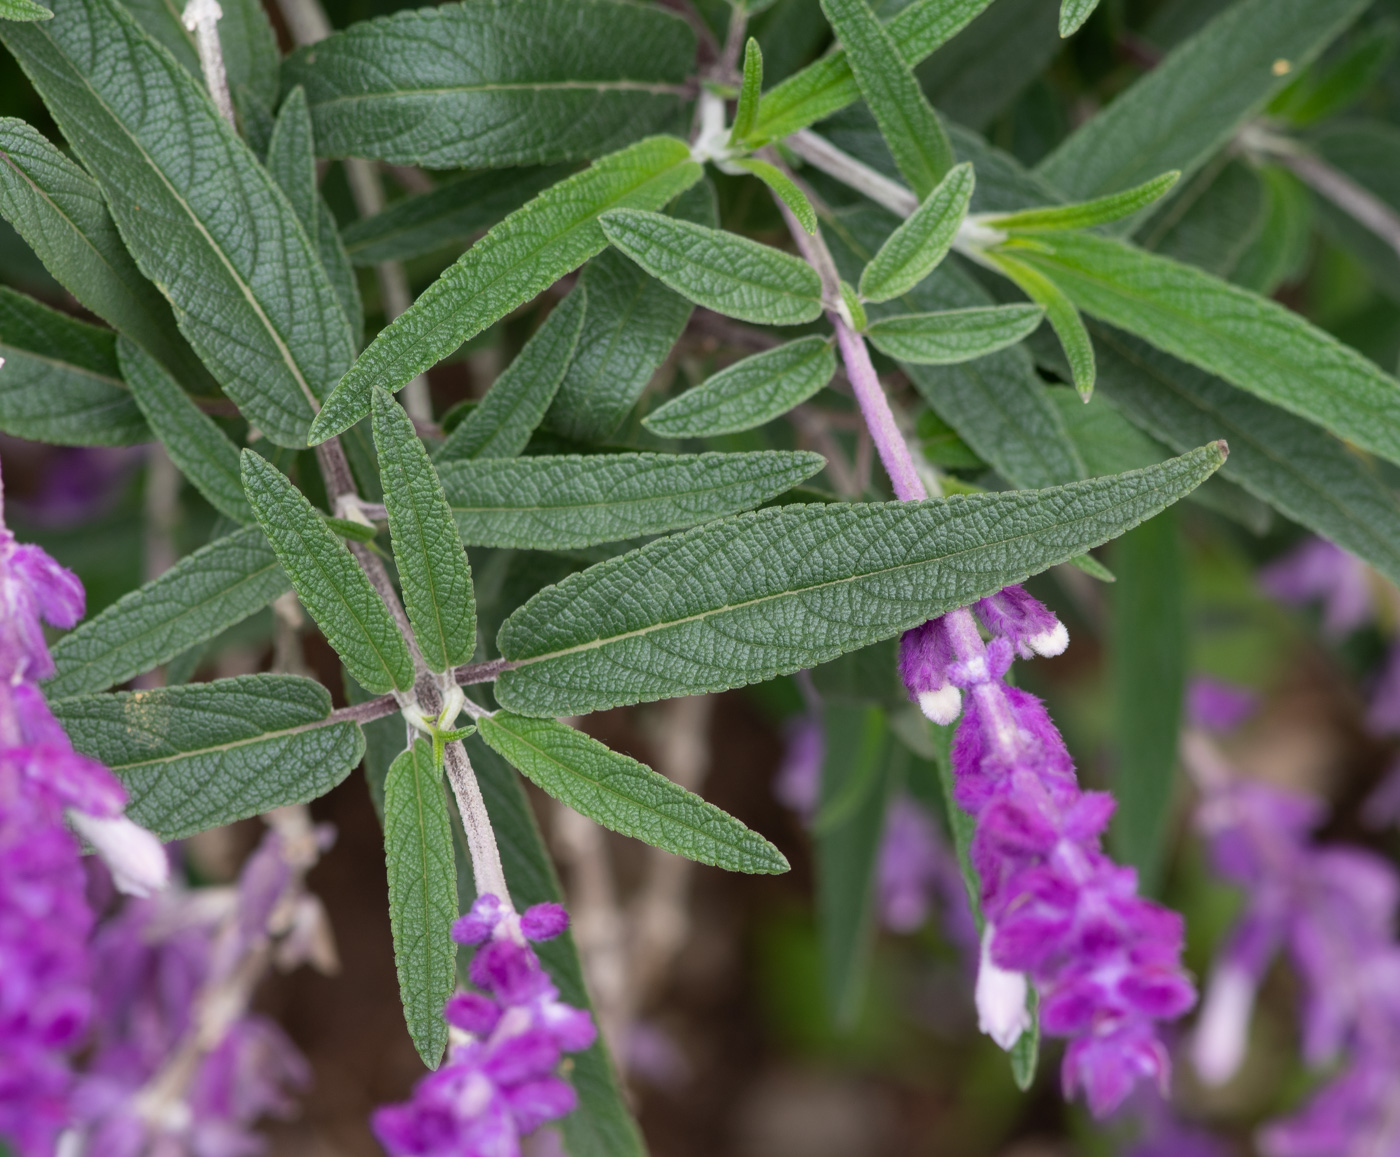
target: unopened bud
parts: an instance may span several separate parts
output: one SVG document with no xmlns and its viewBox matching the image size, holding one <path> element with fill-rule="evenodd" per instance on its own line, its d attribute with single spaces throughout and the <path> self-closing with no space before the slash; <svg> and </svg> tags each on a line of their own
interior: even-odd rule
<svg viewBox="0 0 1400 1157">
<path fill-rule="evenodd" d="M 983 934 L 975 992 L 979 1030 L 988 1035 L 1004 1050 L 1010 1050 L 1023 1033 L 1032 1026 L 1027 1006 L 1028 984 L 1024 973 L 1005 970 L 992 961 L 990 949 L 994 928 L 989 923 Z"/>
<path fill-rule="evenodd" d="M 75 831 L 93 847 L 112 873 L 115 886 L 124 893 L 144 898 L 165 888 L 169 880 L 169 862 L 161 842 L 154 834 L 123 815 L 111 818 L 94 816 L 71 808 L 67 815 Z"/>
</svg>

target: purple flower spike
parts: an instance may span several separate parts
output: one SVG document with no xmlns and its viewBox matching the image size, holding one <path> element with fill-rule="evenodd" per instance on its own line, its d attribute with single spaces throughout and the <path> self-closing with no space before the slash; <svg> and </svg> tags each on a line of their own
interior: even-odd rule
<svg viewBox="0 0 1400 1157">
<path fill-rule="evenodd" d="M 569 916 L 563 906 L 557 903 L 547 902 L 532 906 L 523 913 L 520 920 L 522 933 L 528 939 L 534 941 L 548 941 L 560 935 L 569 927 Z"/>
<path fill-rule="evenodd" d="M 1323 626 L 1329 635 L 1340 637 L 1369 621 L 1374 615 L 1373 593 L 1365 565 L 1352 555 L 1324 539 L 1310 539 L 1260 572 L 1259 579 L 1265 591 L 1280 601 L 1299 606 L 1319 599 L 1323 604 Z"/>
<path fill-rule="evenodd" d="M 452 926 L 451 938 L 458 943 L 478 946 L 489 939 L 506 913 L 505 907 L 496 895 L 488 893 L 478 897 L 467 914 L 459 918 Z"/>
<path fill-rule="evenodd" d="M 1258 708 L 1259 696 L 1249 689 L 1206 677 L 1198 677 L 1191 680 L 1187 691 L 1186 714 L 1190 725 L 1212 731 L 1223 732 L 1231 730 L 1243 723 Z"/>
<path fill-rule="evenodd" d="M 1069 643 L 1068 629 L 1044 605 L 1019 586 L 1009 586 L 996 594 L 978 601 L 974 608 L 978 617 L 990 633 L 1009 641 L 1021 658 L 1028 659 L 1034 655 L 1055 656 L 1064 653 Z"/>
</svg>

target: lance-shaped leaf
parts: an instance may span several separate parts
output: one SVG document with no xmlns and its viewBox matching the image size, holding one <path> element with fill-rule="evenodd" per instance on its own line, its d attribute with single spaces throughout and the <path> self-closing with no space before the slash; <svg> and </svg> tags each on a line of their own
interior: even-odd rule
<svg viewBox="0 0 1400 1157">
<path fill-rule="evenodd" d="M 146 440 L 151 434 L 121 374 L 116 355 L 115 334 L 59 313 L 11 289 L 0 286 L 0 356 L 5 364 L 0 373 L 0 430 L 17 437 L 62 445 L 123 445 Z"/>
<path fill-rule="evenodd" d="M 232 128 L 222 120 L 200 84 L 145 33 L 117 0 L 62 0 L 53 19 L 40 25 L 0 25 L 0 37 L 20 62 L 81 160 L 97 179 L 114 220 L 140 268 L 171 299 L 182 332 L 252 423 L 278 445 L 303 446 L 317 398 L 344 370 L 352 357 L 351 332 L 316 252 L 283 193 Z"/>
<path fill-rule="evenodd" d="M 705 437 L 748 430 L 781 416 L 825 387 L 836 371 L 835 355 L 830 343 L 820 336 L 810 335 L 744 359 L 711 376 L 705 382 L 661 406 L 645 418 L 642 424 L 658 435 L 670 438 Z"/>
<path fill-rule="evenodd" d="M 330 693 L 313 680 L 287 675 L 261 674 L 152 690 L 85 696 L 53 701 L 52 709 L 77 749 L 107 765 L 121 778 L 130 795 L 127 815 L 169 841 L 287 805 L 311 802 L 339 784 L 363 756 L 364 739 L 356 722 L 332 720 Z"/>
<path fill-rule="evenodd" d="M 370 266 L 386 261 L 412 259 L 446 246 L 464 247 L 478 233 L 494 225 L 544 189 L 567 177 L 573 166 L 555 165 L 462 174 L 447 180 L 427 192 L 414 194 L 395 201 L 380 212 L 346 226 L 341 235 L 348 257 L 356 266 Z"/>
<path fill-rule="evenodd" d="M 897 360 L 918 365 L 945 365 L 969 361 L 1003 349 L 1023 339 L 1036 329 L 1044 316 L 1044 309 L 1036 304 L 976 307 L 928 314 L 896 315 L 881 318 L 868 327 L 867 336 L 878 349 Z"/>
<path fill-rule="evenodd" d="M 1322 426 L 1336 434 L 1393 461 L 1400 462 L 1400 384 L 1359 353 L 1336 340 L 1294 312 L 1198 270 L 1103 236 L 1078 234 L 1056 237 L 1053 253 L 1018 251 L 1020 259 L 1046 272 L 1088 314 L 1145 338 L 1157 347 Z"/>
<path fill-rule="evenodd" d="M 440 1062 L 449 1036 L 442 1009 L 456 987 L 456 946 L 450 937 L 451 925 L 459 913 L 453 836 L 440 764 L 434 760 L 431 742 L 420 738 L 394 760 L 388 770 L 384 790 L 384 832 L 390 918 L 396 968 L 405 1019 L 411 1037 L 424 1064 L 434 1070 Z"/>
<path fill-rule="evenodd" d="M 238 449 L 223 431 L 203 412 L 152 357 L 124 337 L 117 342 L 121 370 L 148 424 L 164 445 L 174 463 L 216 509 L 240 524 L 254 521 L 241 484 Z"/>
<path fill-rule="evenodd" d="M 608 240 L 645 270 L 692 301 L 720 313 L 743 320 L 775 325 L 808 323 L 820 316 L 822 310 L 820 277 L 808 264 L 790 254 L 731 233 L 637 209 L 616 209 L 603 214 L 601 221 Z"/>
<path fill-rule="evenodd" d="M 95 180 L 23 120 L 0 118 L 0 214 L 15 228 L 53 276 L 88 309 L 143 346 L 191 386 L 209 381 L 207 372 L 175 329 L 175 317 L 155 286 L 142 275 L 121 241 Z"/>
<path fill-rule="evenodd" d="M 0 0 L 0 19 L 20 21 L 43 20 L 51 18 L 53 14 L 51 10 L 37 3 L 33 0 Z"/>
<path fill-rule="evenodd" d="M 476 644 L 475 602 L 471 572 L 443 488 L 407 413 L 386 391 L 374 391 L 373 427 L 394 553 L 407 612 L 420 650 L 431 671 L 443 672 L 470 659 Z"/>
<path fill-rule="evenodd" d="M 746 43 L 741 88 L 729 139 L 732 145 L 741 145 L 749 134 L 757 118 L 763 83 L 763 62 L 761 48 L 756 38 L 749 37 Z"/>
<path fill-rule="evenodd" d="M 1198 441 L 1203 431 L 1228 439 L 1233 453 L 1221 474 L 1297 522 L 1357 554 L 1394 581 L 1400 582 L 1400 508 L 1391 489 L 1370 463 L 1315 426 L 1173 358 L 1124 333 L 1095 324 L 1094 336 L 1101 358 L 1101 383 L 1109 398 L 1137 425 L 1176 450 Z"/>
<path fill-rule="evenodd" d="M 378 693 L 411 688 L 414 676 L 413 663 L 407 645 L 390 612 L 346 546 L 286 476 L 252 450 L 242 452 L 242 475 L 245 492 L 256 516 L 301 601 L 356 680 L 368 690 Z"/>
<path fill-rule="evenodd" d="M 637 761 L 613 751 L 593 738 L 554 719 L 537 719 L 501 712 L 480 721 L 481 737 L 543 791 L 605 827 L 698 862 L 744 873 L 780 873 L 789 869 L 787 859 L 765 839 L 732 816 Z"/>
<path fill-rule="evenodd" d="M 168 661 L 247 618 L 292 588 L 260 528 L 251 526 L 219 539 L 184 557 L 162 575 L 128 594 L 60 639 L 52 650 L 56 672 L 44 686 L 49 697 L 62 697 L 105 689 Z"/>
<path fill-rule="evenodd" d="M 757 121 L 747 140 L 754 144 L 784 136 L 817 121 L 862 98 L 845 51 L 839 49 L 828 54 L 774 88 L 762 100 Z M 952 38 L 987 7 L 991 0 L 916 0 L 902 9 L 886 27 L 904 62 L 911 67 Z"/>
<path fill-rule="evenodd" d="M 796 505 L 763 510 L 670 536 L 575 574 L 537 594 L 508 618 L 497 637 L 501 655 L 513 664 L 495 684 L 498 701 L 522 714 L 555 716 L 748 684 L 811 666 L 904 630 L 1080 554 L 1121 533 L 1188 493 L 1224 461 L 1225 445 L 1216 442 L 1155 467 L 1040 491 L 1015 491 L 910 503 Z"/>
<path fill-rule="evenodd" d="M 692 312 L 690 302 L 663 286 L 620 253 L 608 251 L 591 260 L 580 275 L 580 285 L 586 292 L 585 316 L 580 337 L 543 425 L 548 429 L 580 442 L 602 442 L 618 428 L 682 333 Z"/>
<path fill-rule="evenodd" d="M 881 134 L 901 174 L 921 202 L 927 197 L 953 165 L 952 147 L 934 111 L 899 50 L 898 42 L 876 17 L 867 0 L 822 0 L 822 8 L 842 45 L 862 96 L 878 123 Z"/>
<path fill-rule="evenodd" d="M 1307 65 L 1368 6 L 1369 0 L 1237 0 L 1099 113 L 1083 124 L 1039 166 L 1038 172 L 1070 198 L 1096 197 L 1147 181 L 1166 170 L 1178 170 L 1188 178 L 1217 152 L 1285 86 L 1297 70 Z M 1290 67 L 1275 71 L 1280 60 Z"/>
<path fill-rule="evenodd" d="M 363 311 L 355 274 L 341 241 L 334 217 L 322 197 L 317 186 L 312 126 L 304 90 L 297 86 L 288 94 L 278 111 L 268 145 L 266 166 L 291 203 L 298 219 L 314 246 L 353 332 L 356 349 L 363 342 Z"/>
<path fill-rule="evenodd" d="M 1059 32 L 1061 37 L 1068 37 L 1078 30 L 1098 6 L 1099 0 L 1061 0 L 1059 23 Z"/>
<path fill-rule="evenodd" d="M 1158 200 L 1176 184 L 1181 174 L 1172 170 L 1134 188 L 1085 202 L 1033 209 L 989 217 L 984 223 L 993 228 L 1022 233 L 1038 233 L 1077 230 L 1105 224 L 1128 217 Z"/>
<path fill-rule="evenodd" d="M 808 234 L 814 234 L 818 226 L 815 210 L 800 186 L 778 167 L 768 162 L 753 158 L 741 158 L 731 163 L 762 180 L 793 214 Z"/>
<path fill-rule="evenodd" d="M 1039 269 L 1020 260 L 1019 256 L 1032 250 L 1015 249 L 1016 257 L 1003 248 L 988 253 L 987 258 L 1029 297 L 1044 308 L 1046 317 L 1053 329 L 1064 351 L 1075 387 L 1086 400 L 1091 396 L 1096 374 L 1093 346 L 1076 304 L 1057 283 Z"/>
<path fill-rule="evenodd" d="M 319 151 L 326 156 L 361 156 L 438 168 L 486 168 L 595 157 L 658 129 L 678 113 L 694 54 L 694 34 L 685 22 L 666 10 L 606 0 L 495 0 L 491 2 L 415 9 L 358 23 L 290 56 L 283 66 L 286 83 L 305 85 L 314 120 Z"/>
<path fill-rule="evenodd" d="M 463 418 L 434 456 L 439 463 L 472 458 L 511 458 L 521 453 L 550 406 L 570 366 L 580 340 L 587 311 L 587 288 L 580 283 L 550 314 L 507 367 L 492 384 L 484 398 Z"/>
<path fill-rule="evenodd" d="M 602 212 L 621 205 L 657 209 L 701 178 L 704 169 L 690 158 L 689 145 L 673 137 L 650 138 L 596 161 L 591 167 L 546 190 L 490 230 L 415 301 L 414 305 L 380 333 L 334 390 L 311 431 L 316 442 L 344 431 L 368 412 L 373 384 L 393 391 L 455 350 L 469 338 L 536 295 L 606 247 L 607 240 L 597 219 Z"/>
<path fill-rule="evenodd" d="M 950 170 L 940 183 L 907 220 L 892 233 L 860 275 L 859 291 L 866 300 L 881 302 L 900 296 L 922 281 L 945 257 L 967 212 L 975 182 L 972 164 L 963 163 Z"/>
<path fill-rule="evenodd" d="M 532 456 L 514 459 L 464 461 L 445 465 L 440 476 L 463 540 L 471 545 L 541 549 L 570 549 L 676 529 L 755 507 L 823 469 L 826 460 L 811 452 L 762 452 L 686 455 L 632 453 L 585 456 Z"/>
</svg>

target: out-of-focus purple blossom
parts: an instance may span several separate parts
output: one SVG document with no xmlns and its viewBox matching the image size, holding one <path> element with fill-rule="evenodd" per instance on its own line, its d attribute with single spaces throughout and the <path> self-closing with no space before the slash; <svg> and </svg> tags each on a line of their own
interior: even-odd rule
<svg viewBox="0 0 1400 1157">
<path fill-rule="evenodd" d="M 1330 636 L 1339 637 L 1370 621 L 1374 615 L 1373 591 L 1366 566 L 1359 559 L 1330 542 L 1320 538 L 1311 538 L 1260 572 L 1259 579 L 1264 590 L 1278 600 L 1295 606 L 1321 600 L 1323 607 L 1323 628 Z"/>
<path fill-rule="evenodd" d="M 925 923 L 935 904 L 941 904 L 944 930 L 949 940 L 975 959 L 979 941 L 956 858 L 946 843 L 931 816 L 907 794 L 899 795 L 888 809 L 877 862 L 878 897 L 882 922 L 893 932 L 912 932 Z"/>
<path fill-rule="evenodd" d="M 597 1034 L 589 1014 L 564 1003 L 527 940 L 532 930 L 547 937 L 561 933 L 567 920 L 558 904 L 536 905 L 519 918 L 497 896 L 480 896 L 470 911 L 455 924 L 452 935 L 460 942 L 480 945 L 469 969 L 472 982 L 482 992 L 462 992 L 450 999 L 443 1013 L 454 1033 L 446 1063 L 418 1083 L 410 1102 L 378 1109 L 371 1121 L 377 1137 L 392 1157 L 519 1157 L 522 1139 L 543 1124 L 569 1114 L 577 1103 L 573 1088 L 557 1073 L 563 1054 L 589 1048 Z"/>
<path fill-rule="evenodd" d="M 655 1087 L 662 1089 L 678 1089 L 691 1079 L 691 1067 L 683 1051 L 669 1033 L 651 1022 L 637 1021 L 629 1026 L 625 1043 L 626 1067 L 630 1077 L 638 1077 Z"/>
<path fill-rule="evenodd" d="M 1400 823 L 1400 761 L 1396 761 L 1389 769 L 1379 783 L 1368 796 L 1362 805 L 1361 818 L 1368 826 L 1377 829 Z"/>
<path fill-rule="evenodd" d="M 1252 715 L 1259 705 L 1258 693 L 1244 687 L 1203 676 L 1194 678 L 1188 684 L 1186 702 L 1186 716 L 1192 726 L 1211 731 L 1224 732 L 1232 730 Z"/>
<path fill-rule="evenodd" d="M 825 756 L 825 734 L 820 715 L 813 713 L 805 713 L 789 719 L 784 726 L 784 755 L 774 782 L 774 794 L 779 801 L 800 815 L 804 822 L 810 822 L 819 803 L 821 771 Z"/>
<path fill-rule="evenodd" d="M 1195 1001 L 1195 991 L 1180 966 L 1183 925 L 1178 915 L 1136 895 L 1136 872 L 1115 865 L 1101 852 L 1101 837 L 1113 809 L 1111 796 L 1080 791 L 1065 743 L 1038 698 L 1002 682 L 1031 622 L 1043 638 L 1048 611 L 1019 591 L 982 619 L 995 637 L 984 646 L 971 615 L 957 611 L 905 635 L 903 674 L 923 680 L 909 685 L 912 696 L 939 677 L 964 694 L 966 705 L 951 748 L 956 803 L 978 820 L 970 854 L 979 876 L 985 924 L 977 996 L 980 1025 L 1004 1047 L 1010 1047 L 1028 1022 L 1025 1003 L 1027 977 L 1039 990 L 1041 1027 L 1047 1033 L 1069 1038 L 1061 1075 L 1067 1097 L 1082 1090 L 1094 1115 L 1109 1114 L 1144 1078 L 1166 1087 L 1170 1060 L 1156 1034 L 1155 1023 L 1180 1017 Z"/>
<path fill-rule="evenodd" d="M 127 480 L 141 463 L 145 450 L 138 446 L 120 447 L 71 447 L 53 448 L 44 460 L 38 485 L 22 500 L 16 499 L 16 505 L 29 521 L 47 527 L 65 526 L 92 520 L 107 511 L 122 494 Z"/>
<path fill-rule="evenodd" d="M 1233 1150 L 1224 1140 L 1201 1128 L 1182 1120 L 1155 1089 L 1144 1088 L 1129 1101 L 1125 1110 L 1138 1118 L 1138 1138 L 1127 1152 L 1125 1157 L 1227 1157 Z"/>
<path fill-rule="evenodd" d="M 1380 736 L 1400 736 L 1400 643 L 1391 645 L 1385 665 L 1371 693 L 1366 718 L 1367 728 L 1374 734 Z"/>
</svg>

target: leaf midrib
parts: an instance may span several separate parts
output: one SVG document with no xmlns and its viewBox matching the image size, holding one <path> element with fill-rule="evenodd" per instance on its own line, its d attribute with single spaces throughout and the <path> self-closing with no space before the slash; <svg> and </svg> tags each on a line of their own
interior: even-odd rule
<svg viewBox="0 0 1400 1157">
<path fill-rule="evenodd" d="M 661 95 L 685 96 L 687 91 L 685 85 L 625 80 L 591 82 L 573 80 L 548 82 L 495 82 L 472 85 L 468 84 L 419 88 L 397 88 L 339 95 L 314 102 L 310 107 L 317 110 L 337 105 L 355 104 L 364 101 L 383 101 L 399 97 L 406 98 L 463 95 L 482 93 L 522 91 L 526 92 L 571 91 L 591 92 L 600 91 L 639 92 Z"/>
</svg>

